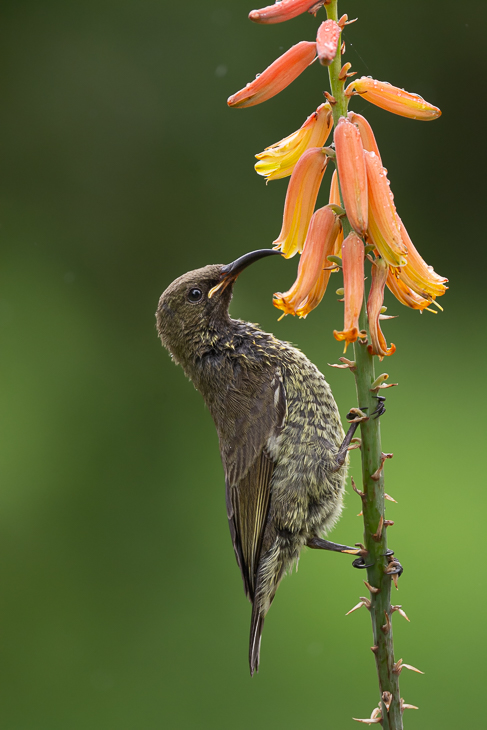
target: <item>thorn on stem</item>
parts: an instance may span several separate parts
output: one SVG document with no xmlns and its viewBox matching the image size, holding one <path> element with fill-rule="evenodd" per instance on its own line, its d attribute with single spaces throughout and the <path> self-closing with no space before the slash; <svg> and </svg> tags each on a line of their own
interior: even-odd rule
<svg viewBox="0 0 487 730">
<path fill-rule="evenodd" d="M 377 542 L 381 540 L 384 521 L 382 514 L 380 517 L 379 524 L 377 529 L 377 533 L 371 534 L 372 539 Z"/>
<path fill-rule="evenodd" d="M 345 614 L 347 616 L 353 612 L 365 606 L 369 611 L 370 609 L 370 600 L 365 597 L 360 597 L 360 602 L 349 611 Z"/>
<path fill-rule="evenodd" d="M 389 712 L 393 697 L 391 692 L 385 691 L 382 694 L 382 700 L 387 710 L 387 712 Z"/>
<path fill-rule="evenodd" d="M 369 725 L 382 723 L 382 718 L 366 719 L 352 718 L 353 720 L 358 722 L 367 724 Z"/>
<path fill-rule="evenodd" d="M 353 477 L 352 477 L 351 481 L 353 490 L 355 491 L 362 500 L 364 500 L 365 497 L 365 493 L 358 489 L 355 484 Z"/>
<path fill-rule="evenodd" d="M 380 589 L 370 585 L 367 581 L 364 580 L 364 583 L 368 589 L 372 594 L 376 594 L 380 592 Z"/>
<path fill-rule="evenodd" d="M 325 91 L 324 94 L 324 95 L 328 102 L 332 105 L 336 105 L 337 102 L 334 96 L 329 93 L 330 92 Z"/>
<path fill-rule="evenodd" d="M 380 460 L 380 464 L 377 470 L 371 475 L 371 480 L 372 478 L 375 482 L 379 480 L 383 469 L 384 464 L 387 459 L 389 459 L 393 458 L 393 453 L 386 453 L 382 452 L 381 455 Z"/>
<path fill-rule="evenodd" d="M 425 673 L 411 665 L 405 663 L 404 664 L 402 659 L 400 659 L 394 664 L 392 672 L 399 675 L 401 672 L 403 668 L 408 669 L 417 673 L 423 674 Z"/>
<path fill-rule="evenodd" d="M 392 606 L 391 607 L 391 613 L 395 612 L 396 611 L 402 616 L 409 622 L 410 622 L 410 620 L 404 611 L 401 605 L 394 605 Z"/>
<path fill-rule="evenodd" d="M 404 701 L 402 697 L 400 701 L 400 705 L 401 711 L 402 711 L 406 709 L 414 709 L 418 710 L 419 708 L 416 706 L 409 704 L 404 703 Z"/>
<path fill-rule="evenodd" d="M 384 498 L 389 501 L 396 503 L 397 503 L 397 501 L 389 495 L 386 493 L 384 493 Z"/>
<path fill-rule="evenodd" d="M 394 526 L 394 521 L 390 520 L 384 520 L 384 527 Z"/>
<path fill-rule="evenodd" d="M 390 631 L 391 627 L 391 623 L 390 618 L 386 610 L 384 610 L 385 618 L 386 618 L 386 622 L 381 628 L 384 634 L 388 633 Z"/>
</svg>

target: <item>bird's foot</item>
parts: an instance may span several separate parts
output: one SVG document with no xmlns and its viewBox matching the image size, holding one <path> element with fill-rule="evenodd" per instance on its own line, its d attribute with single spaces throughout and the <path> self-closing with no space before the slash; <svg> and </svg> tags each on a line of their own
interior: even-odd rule
<svg viewBox="0 0 487 730">
<path fill-rule="evenodd" d="M 403 572 L 403 567 L 399 561 L 394 557 L 394 551 L 387 549 L 385 556 L 388 560 L 388 564 L 385 570 L 386 574 L 392 577 L 397 589 L 397 578 L 401 576 Z"/>
<path fill-rule="evenodd" d="M 364 557 L 368 554 L 363 545 L 358 543 L 356 547 L 352 547 L 331 542 L 327 540 L 317 537 L 312 537 L 307 540 L 306 545 L 313 549 L 319 549 L 344 553 L 345 554 L 356 555 L 360 556 L 352 562 L 353 567 L 360 568 L 372 567 L 365 564 Z"/>
</svg>

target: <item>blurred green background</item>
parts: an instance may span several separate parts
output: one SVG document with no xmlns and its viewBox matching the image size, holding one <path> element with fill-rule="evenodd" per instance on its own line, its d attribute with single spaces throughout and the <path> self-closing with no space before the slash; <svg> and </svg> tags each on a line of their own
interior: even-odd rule
<svg viewBox="0 0 487 730">
<path fill-rule="evenodd" d="M 365 610 L 344 618 L 364 590 L 362 577 L 343 556 L 307 551 L 301 559 L 299 572 L 284 580 L 265 626 L 260 674 L 249 679 L 247 647 L 250 614 L 231 546 L 225 512 L 223 476 L 214 426 L 201 398 L 161 348 L 153 323 L 159 293 L 179 274 L 208 263 L 227 262 L 250 249 L 269 246 L 279 233 L 286 181 L 266 185 L 253 171 L 253 155 L 297 128 L 322 101 L 327 75 L 316 63 L 279 97 L 249 110 L 228 110 L 225 100 L 296 41 L 312 39 L 325 11 L 271 27 L 255 26 L 245 18 L 252 5 L 243 0 L 169 3 L 152 0 L 3 1 L 0 20 L 1 202 L 2 250 L 0 270 L 2 487 L 0 504 L 3 727 L 7 730 L 85 730 L 353 728 L 351 717 L 367 717 L 378 701 L 369 616 Z M 360 21 L 346 29 L 347 57 L 355 70 L 419 93 L 444 111 L 441 119 L 428 125 L 393 116 L 358 99 L 352 105 L 372 122 L 402 218 L 425 259 L 451 280 L 442 315 L 417 314 L 389 299 L 389 313 L 401 315 L 383 327 L 398 352 L 382 366 L 400 386 L 388 392 L 387 413 L 382 422 L 384 449 L 396 455 L 386 466 L 386 489 L 399 503 L 388 508 L 390 542 L 406 569 L 395 598 L 409 614 L 410 625 L 396 614 L 394 625 L 397 656 L 425 671 L 424 676 L 402 672 L 402 697 L 421 709 L 406 716 L 407 728 L 481 727 L 485 721 L 486 584 L 483 552 L 487 501 L 482 461 L 485 399 L 485 97 L 485 2 L 348 1 L 339 8 Z M 343 415 L 356 402 L 352 375 L 326 367 L 343 353 L 331 330 L 342 326 L 342 311 L 331 288 L 322 306 L 305 320 L 278 319 L 270 296 L 293 282 L 297 261 L 264 261 L 240 277 L 231 312 L 297 344 L 326 373 Z M 362 538 L 359 500 L 349 488 L 344 514 L 331 539 L 351 543 Z M 360 462 L 355 452 L 351 472 L 358 479 Z"/>
</svg>

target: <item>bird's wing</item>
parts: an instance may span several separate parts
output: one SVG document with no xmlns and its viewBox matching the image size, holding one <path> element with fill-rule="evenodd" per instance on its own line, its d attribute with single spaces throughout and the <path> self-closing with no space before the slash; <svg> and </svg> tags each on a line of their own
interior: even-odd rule
<svg viewBox="0 0 487 730">
<path fill-rule="evenodd" d="M 274 461 L 268 447 L 283 428 L 287 413 L 286 396 L 281 374 L 278 368 L 273 371 L 263 373 L 259 379 L 240 377 L 229 390 L 225 399 L 226 417 L 226 427 L 225 439 L 221 441 L 221 453 L 225 471 L 227 511 L 231 535 L 236 556 L 242 575 L 246 594 L 252 601 L 254 596 L 255 580 L 270 500 L 270 483 L 274 468 Z"/>
</svg>

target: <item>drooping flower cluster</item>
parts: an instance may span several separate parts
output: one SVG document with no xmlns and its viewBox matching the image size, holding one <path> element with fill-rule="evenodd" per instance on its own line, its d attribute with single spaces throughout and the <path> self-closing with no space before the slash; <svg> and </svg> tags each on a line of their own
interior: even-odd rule
<svg viewBox="0 0 487 730">
<path fill-rule="evenodd" d="M 305 317 L 322 300 L 332 271 L 343 270 L 345 319 L 343 331 L 334 331 L 335 338 L 348 344 L 368 335 L 359 328 L 359 317 L 364 297 L 364 262 L 367 257 L 372 263 L 371 285 L 366 304 L 369 326 L 369 351 L 380 358 L 394 353 L 395 345 L 388 347 L 381 329 L 384 290 L 386 286 L 402 304 L 414 309 L 432 311 L 430 305 L 445 292 L 447 279 L 438 275 L 422 258 L 414 246 L 397 212 L 389 182 L 372 129 L 364 116 L 346 110 L 347 102 L 356 95 L 385 110 L 411 119 L 430 120 L 440 117 L 440 110 L 417 95 L 369 77 L 354 80 L 345 88 L 346 79 L 354 75 L 347 62 L 338 74 L 342 98 L 347 101 L 340 114 L 336 113 L 337 98 L 326 92 L 327 101 L 308 117 L 300 129 L 257 155 L 256 171 L 268 181 L 290 176 L 281 231 L 273 245 L 287 258 L 302 253 L 296 281 L 288 292 L 274 294 L 274 305 L 285 313 Z M 344 51 L 340 35 L 348 20 L 344 15 L 338 22 L 329 19 L 320 25 L 315 42 L 302 41 L 288 50 L 244 88 L 228 99 L 228 105 L 234 107 L 253 106 L 269 99 L 284 89 L 317 59 L 325 66 L 330 66 Z M 315 14 L 324 3 L 310 0 L 283 0 L 271 6 L 250 12 L 249 19 L 259 23 L 279 23 L 305 12 Z M 337 166 L 332 176 L 328 205 L 315 210 L 319 190 L 329 161 Z M 334 148 L 325 146 L 334 125 Z M 349 232 L 344 241 L 343 228 Z"/>
</svg>

